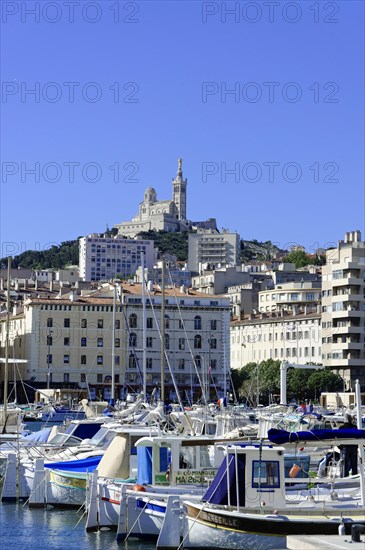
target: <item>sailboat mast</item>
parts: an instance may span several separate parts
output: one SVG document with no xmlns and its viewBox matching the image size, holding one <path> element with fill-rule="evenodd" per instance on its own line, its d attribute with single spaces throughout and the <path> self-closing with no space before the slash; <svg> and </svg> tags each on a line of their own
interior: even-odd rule
<svg viewBox="0 0 365 550">
<path fill-rule="evenodd" d="M 9 335 L 10 313 L 10 286 L 11 264 L 11 258 L 9 255 L 8 259 L 7 274 L 7 299 L 6 306 L 7 310 L 6 315 L 6 324 L 5 331 L 6 329 L 5 348 L 5 359 L 4 382 L 4 420 L 3 418 L 4 427 L 6 426 L 7 414 L 8 388 L 8 377 L 9 355 Z"/>
<path fill-rule="evenodd" d="M 165 261 L 163 258 L 162 263 L 162 278 L 161 282 L 162 290 L 161 316 L 161 399 L 163 403 L 165 400 L 164 376 L 165 366 Z"/>
<path fill-rule="evenodd" d="M 141 256 L 142 280 L 142 354 L 143 352 L 142 361 L 143 385 L 143 391 L 145 401 L 147 398 L 147 383 L 146 362 L 147 364 L 146 341 L 147 324 L 146 315 L 146 304 L 145 281 L 145 267 L 144 254 L 142 251 Z"/>
<path fill-rule="evenodd" d="M 113 323 L 112 330 L 112 354 L 111 377 L 111 393 L 110 404 L 114 407 L 115 399 L 115 336 L 116 314 L 116 299 L 117 291 L 115 283 L 113 289 L 113 306 L 112 325 Z"/>
</svg>

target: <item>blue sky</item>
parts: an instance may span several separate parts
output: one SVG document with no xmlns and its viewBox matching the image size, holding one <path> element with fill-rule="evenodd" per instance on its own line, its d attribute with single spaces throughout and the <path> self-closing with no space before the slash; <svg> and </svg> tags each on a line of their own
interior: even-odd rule
<svg viewBox="0 0 365 550">
<path fill-rule="evenodd" d="M 216 216 L 219 226 L 238 231 L 243 239 L 271 240 L 284 248 L 298 242 L 310 250 L 337 242 L 348 230 L 364 228 L 364 5 L 362 1 L 314 2 L 203 2 L 197 1 L 75 2 L 72 15 L 69 2 L 28 2 L 2 1 L 1 206 L 1 257 L 71 239 L 129 220 L 136 213 L 146 187 L 153 184 L 160 198 L 169 198 L 179 155 L 183 158 L 184 176 L 188 178 L 188 218 L 198 220 Z M 234 14 L 223 13 L 225 9 L 238 8 Z"/>
</svg>

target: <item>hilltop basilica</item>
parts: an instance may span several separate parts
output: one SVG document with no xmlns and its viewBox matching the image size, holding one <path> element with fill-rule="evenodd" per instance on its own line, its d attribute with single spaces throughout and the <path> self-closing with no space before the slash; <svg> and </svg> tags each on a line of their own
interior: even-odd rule
<svg viewBox="0 0 365 550">
<path fill-rule="evenodd" d="M 216 230 L 216 221 L 213 217 L 205 221 L 195 222 L 187 220 L 187 179 L 183 179 L 182 164 L 182 159 L 178 158 L 178 168 L 176 176 L 172 181 L 172 200 L 158 200 L 156 190 L 150 186 L 144 191 L 144 199 L 140 204 L 138 214 L 130 221 L 121 223 L 116 225 L 119 234 L 131 238 L 135 237 L 138 233 L 152 230 L 157 231 L 179 232 L 188 231 L 198 228 Z"/>
</svg>

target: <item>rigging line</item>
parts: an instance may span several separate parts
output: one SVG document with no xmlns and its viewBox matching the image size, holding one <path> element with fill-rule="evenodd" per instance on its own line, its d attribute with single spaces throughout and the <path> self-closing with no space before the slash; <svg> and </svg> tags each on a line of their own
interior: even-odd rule
<svg viewBox="0 0 365 550">
<path fill-rule="evenodd" d="M 16 368 L 18 372 L 19 377 L 24 394 L 25 395 L 28 406 L 32 405 L 31 404 L 28 398 L 28 395 L 25 389 L 24 382 L 21 375 L 20 370 L 18 363 L 16 363 Z"/>
<path fill-rule="evenodd" d="M 173 372 L 171 366 L 166 350 L 164 350 L 165 359 L 168 366 L 171 377 L 177 397 L 180 406 L 182 411 L 184 410 L 184 409 L 180 394 L 178 387 L 176 383 L 175 377 Z M 162 336 L 161 332 L 160 327 L 157 321 L 155 310 L 148 287 L 147 288 L 147 292 L 152 311 L 156 325 L 159 336 L 161 341 L 161 346 L 162 344 Z M 165 323 L 165 319 L 161 319 L 161 322 Z"/>
<path fill-rule="evenodd" d="M 195 358 L 193 354 L 188 335 L 186 329 L 184 319 L 183 319 L 179 302 L 177 298 L 175 286 L 172 281 L 171 273 L 167 266 L 168 273 L 170 278 L 171 284 L 173 288 L 175 301 L 179 314 L 183 328 L 185 337 L 188 345 L 189 350 L 198 380 L 202 391 L 202 394 L 205 404 L 207 403 L 207 399 L 204 386 L 201 379 L 196 362 Z"/>
<path fill-rule="evenodd" d="M 219 395 L 218 392 L 214 379 L 212 372 L 210 370 L 209 374 L 211 378 L 212 382 L 217 398 L 219 399 Z"/>
</svg>

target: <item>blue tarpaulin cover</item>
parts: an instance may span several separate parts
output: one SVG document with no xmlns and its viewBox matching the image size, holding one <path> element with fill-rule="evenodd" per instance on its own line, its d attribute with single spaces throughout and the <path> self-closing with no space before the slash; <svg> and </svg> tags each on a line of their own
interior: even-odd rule
<svg viewBox="0 0 365 550">
<path fill-rule="evenodd" d="M 33 432 L 23 437 L 28 442 L 41 442 L 43 443 L 48 441 L 48 438 L 52 429 L 50 426 L 49 428 L 45 428 L 35 432 Z"/>
<path fill-rule="evenodd" d="M 245 455 L 241 454 L 236 457 L 234 455 L 230 455 L 228 459 L 228 465 L 226 459 L 224 459 L 212 483 L 201 500 L 214 504 L 221 505 L 228 505 L 228 488 L 230 492 L 230 505 L 234 506 L 237 505 L 236 482 L 236 475 L 238 475 L 239 499 L 239 505 L 244 506 L 245 502 Z M 235 463 L 237 458 L 237 472 L 236 474 Z"/>
<path fill-rule="evenodd" d="M 141 485 L 145 485 L 152 484 L 152 447 L 137 447 L 137 483 Z M 161 447 L 160 450 L 160 472 L 166 472 L 168 467 L 168 459 L 169 449 Z"/>
<path fill-rule="evenodd" d="M 303 441 L 314 441 L 340 439 L 365 439 L 365 430 L 353 429 L 343 429 L 327 430 L 323 429 L 308 431 L 290 432 L 273 428 L 268 431 L 268 437 L 270 441 L 277 444 L 292 443 Z"/>
<path fill-rule="evenodd" d="M 71 472 L 79 472 L 94 471 L 97 467 L 103 455 L 98 455 L 78 460 L 66 461 L 55 462 L 51 462 L 44 464 L 44 467 L 47 468 L 66 471 Z"/>
</svg>

